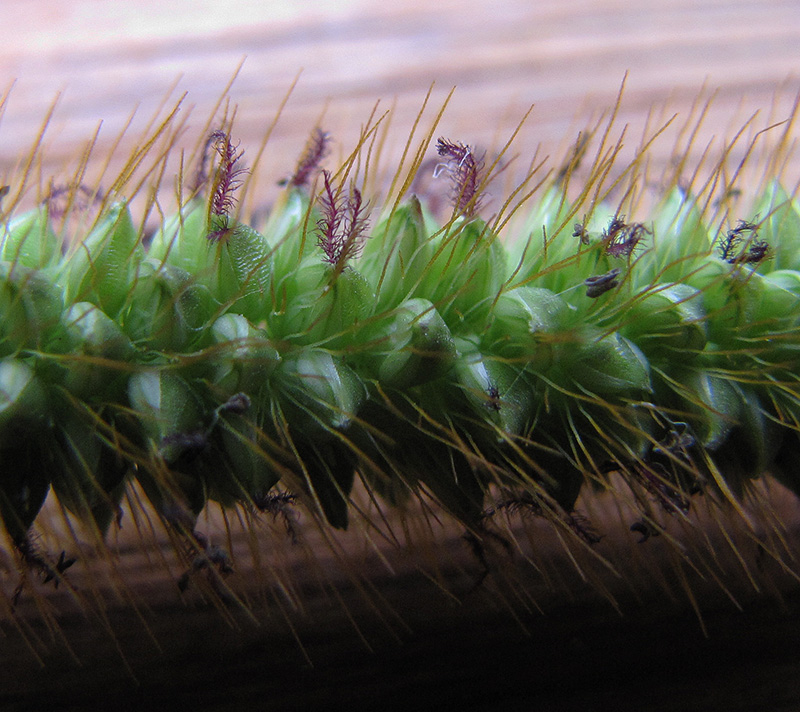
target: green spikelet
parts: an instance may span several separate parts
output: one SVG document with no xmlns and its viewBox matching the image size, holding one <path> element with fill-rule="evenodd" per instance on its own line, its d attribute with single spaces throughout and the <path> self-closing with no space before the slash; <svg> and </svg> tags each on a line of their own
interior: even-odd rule
<svg viewBox="0 0 800 712">
<path fill-rule="evenodd" d="M 124 200 L 114 204 L 106 210 L 92 230 L 65 261 L 60 281 L 64 286 L 64 302 L 87 301 L 95 304 L 114 319 L 123 307 L 129 293 L 133 275 L 142 255 L 141 245 L 127 204 Z"/>
</svg>

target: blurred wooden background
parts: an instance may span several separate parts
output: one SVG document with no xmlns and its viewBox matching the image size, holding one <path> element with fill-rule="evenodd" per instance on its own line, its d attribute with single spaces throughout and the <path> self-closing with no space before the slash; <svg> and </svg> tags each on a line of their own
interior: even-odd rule
<svg viewBox="0 0 800 712">
<path fill-rule="evenodd" d="M 755 128 L 787 117 L 800 88 L 800 4 L 794 0 L 754 2 L 747 0 L 664 0 L 654 3 L 611 0 L 563 2 L 554 0 L 441 0 L 435 3 L 418 0 L 325 0 L 304 3 L 194 0 L 109 2 L 105 0 L 5 0 L 0 7 L 0 89 L 10 90 L 0 125 L 0 178 L 7 176 L 31 144 L 51 104 L 59 97 L 47 135 L 43 180 L 70 176 L 84 147 L 102 121 L 95 157 L 104 157 L 136 108 L 136 115 L 116 156 L 117 161 L 165 100 L 169 106 L 186 92 L 181 117 L 187 117 L 185 146 L 192 146 L 239 63 L 245 61 L 229 94 L 238 109 L 236 133 L 244 148 L 255 148 L 298 75 L 261 167 L 280 178 L 292 165 L 319 118 L 347 150 L 378 99 L 382 108 L 394 107 L 391 149 L 399 151 L 431 83 L 435 83 L 431 106 L 435 112 L 452 86 L 458 87 L 438 131 L 448 137 L 489 148 L 503 141 L 531 103 L 536 106 L 515 147 L 525 156 L 541 145 L 542 155 L 563 152 L 590 120 L 612 106 L 626 72 L 628 77 L 618 125 L 629 124 L 628 142 L 635 145 L 651 109 L 658 116 L 689 116 L 691 104 L 702 90 L 717 93 L 696 145 L 702 149 L 711 135 L 728 137 L 755 111 L 761 112 Z M 666 161 L 673 147 L 668 138 L 654 147 L 654 159 Z"/>
<path fill-rule="evenodd" d="M 702 149 L 712 135 L 728 137 L 756 110 L 755 130 L 787 117 L 800 90 L 800 3 L 795 1 L 697 0 L 630 1 L 440 0 L 207 1 L 5 0 L 0 5 L 0 88 L 7 96 L 0 119 L 0 185 L 10 181 L 58 95 L 47 135 L 39 184 L 66 179 L 102 121 L 95 156 L 105 157 L 135 110 L 136 114 L 111 162 L 118 165 L 152 116 L 184 94 L 185 146 L 192 147 L 238 65 L 245 60 L 228 94 L 237 109 L 237 137 L 245 149 L 256 146 L 297 78 L 261 165 L 275 180 L 287 174 L 319 118 L 344 149 L 351 147 L 376 101 L 395 110 L 388 152 L 399 150 L 432 82 L 434 113 L 454 85 L 457 89 L 437 133 L 486 148 L 502 143 L 531 103 L 536 106 L 516 145 L 519 152 L 553 154 L 565 151 L 579 130 L 612 106 L 626 71 L 628 76 L 619 119 L 635 146 L 650 115 L 690 117 L 692 104 L 702 90 L 715 97 L 696 144 Z M 78 613 L 63 622 L 85 664 L 82 669 L 61 650 L 41 671 L 12 631 L 0 644 L 0 708 L 95 708 L 98 703 L 164 709 L 187 700 L 197 709 L 261 705 L 271 709 L 334 709 L 337 698 L 349 697 L 350 709 L 396 709 L 416 688 L 412 709 L 573 709 L 797 709 L 798 605 L 760 612 L 745 625 L 722 618 L 706 642 L 691 615 L 667 619 L 644 608 L 624 622 L 608 620 L 608 606 L 541 618 L 530 639 L 507 612 L 482 603 L 427 611 L 429 589 L 414 589 L 415 579 L 398 579 L 384 594 L 402 610 L 414 636 L 400 626 L 402 645 L 388 635 L 376 655 L 365 651 L 337 602 L 308 603 L 325 625 L 315 629 L 313 615 L 300 632 L 318 668 L 308 669 L 288 629 L 230 628 L 214 610 L 157 609 L 159 651 L 133 613 L 113 612 L 112 622 L 141 686 L 134 686 L 109 638 L 91 632 Z M 654 149 L 654 160 L 667 164 L 673 146 L 668 140 Z M 355 593 L 350 606 L 365 605 Z M 789 164 L 797 177 L 798 156 Z"/>
</svg>

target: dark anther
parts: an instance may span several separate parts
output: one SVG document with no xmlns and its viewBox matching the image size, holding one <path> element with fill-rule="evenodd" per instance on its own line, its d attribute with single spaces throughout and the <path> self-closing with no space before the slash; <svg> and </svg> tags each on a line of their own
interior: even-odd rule
<svg viewBox="0 0 800 712">
<path fill-rule="evenodd" d="M 58 588 L 61 575 L 74 564 L 78 560 L 75 558 L 66 559 L 66 553 L 63 549 L 55 566 L 55 570 L 51 569 L 48 569 L 42 583 L 47 583 L 55 579 L 54 587 Z"/>
<path fill-rule="evenodd" d="M 26 566 L 35 571 L 42 577 L 42 583 L 48 583 L 53 580 L 56 589 L 64 574 L 77 560 L 73 558 L 67 558 L 66 552 L 62 551 L 58 560 L 54 566 L 50 564 L 31 539 L 29 535 L 25 534 L 14 541 L 15 546 Z M 12 596 L 11 601 L 12 607 L 16 607 L 25 585 L 25 578 L 23 577 Z"/>
<path fill-rule="evenodd" d="M 588 231 L 585 226 L 581 223 L 575 223 L 573 231 L 572 236 L 580 239 L 581 244 L 588 245 L 590 241 Z"/>
<path fill-rule="evenodd" d="M 604 274 L 597 275 L 587 278 L 584 282 L 587 289 L 586 296 L 592 298 L 596 298 L 619 285 L 617 278 L 622 270 L 615 268 Z"/>
</svg>

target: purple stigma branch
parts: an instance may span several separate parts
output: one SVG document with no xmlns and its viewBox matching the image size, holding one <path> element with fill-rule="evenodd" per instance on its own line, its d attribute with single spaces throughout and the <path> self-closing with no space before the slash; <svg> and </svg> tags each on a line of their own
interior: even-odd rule
<svg viewBox="0 0 800 712">
<path fill-rule="evenodd" d="M 93 206 L 102 207 L 104 198 L 100 189 L 93 189 L 83 183 L 78 184 L 56 185 L 51 184 L 50 190 L 43 203 L 47 208 L 52 219 L 61 219 L 71 211 L 86 212 Z"/>
<path fill-rule="evenodd" d="M 476 158 L 471 147 L 459 142 L 455 143 L 439 137 L 437 144 L 437 151 L 439 156 L 445 159 L 445 162 L 438 164 L 434 172 L 434 177 L 438 177 L 443 172 L 447 172 L 451 179 L 453 187 L 451 197 L 456 213 L 467 218 L 472 217 L 478 210 L 482 201 L 481 191 L 483 182 L 484 162 L 482 158 Z"/>
<path fill-rule="evenodd" d="M 288 186 L 299 187 L 304 187 L 308 185 L 312 177 L 318 169 L 323 159 L 328 155 L 330 148 L 330 134 L 317 127 L 312 133 L 301 156 L 294 173 L 288 182 Z"/>
<path fill-rule="evenodd" d="M 322 217 L 317 223 L 318 239 L 317 243 L 324 253 L 324 260 L 339 272 L 344 269 L 348 261 L 358 256 L 363 247 L 368 221 L 367 204 L 363 202 L 359 189 L 353 188 L 349 196 L 345 197 L 334 191 L 331 185 L 329 171 L 323 171 L 324 188 L 319 200 Z"/>
<path fill-rule="evenodd" d="M 234 194 L 243 184 L 242 176 L 248 171 L 239 163 L 245 151 L 239 151 L 237 146 L 233 145 L 229 135 L 221 130 L 216 130 L 209 136 L 209 143 L 221 158 L 214 177 L 209 210 L 209 217 L 216 216 L 222 218 L 222 226 L 208 234 L 207 238 L 211 241 L 218 241 L 226 236 L 230 230 L 228 223 L 231 212 L 236 208 L 236 199 Z"/>
<path fill-rule="evenodd" d="M 605 251 L 608 256 L 619 258 L 629 258 L 646 235 L 652 233 L 642 223 L 625 223 L 624 216 L 612 218 L 607 228 L 603 231 L 601 238 L 605 246 Z"/>
</svg>

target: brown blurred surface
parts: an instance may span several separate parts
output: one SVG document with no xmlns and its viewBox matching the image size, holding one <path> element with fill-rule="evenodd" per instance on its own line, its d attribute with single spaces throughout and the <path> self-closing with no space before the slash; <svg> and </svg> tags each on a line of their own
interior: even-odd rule
<svg viewBox="0 0 800 712">
<path fill-rule="evenodd" d="M 619 123 L 632 125 L 628 141 L 637 142 L 649 109 L 659 106 L 688 118 L 689 108 L 703 86 L 717 95 L 701 136 L 730 134 L 754 111 L 761 110 L 765 126 L 770 115 L 785 118 L 800 87 L 800 9 L 796 2 L 666 0 L 658 3 L 504 0 L 493 2 L 443 0 L 439 2 L 352 0 L 301 3 L 275 2 L 111 2 L 80 0 L 67 3 L 5 0 L 0 8 L 0 58 L 5 86 L 13 85 L 0 128 L 0 177 L 26 151 L 57 92 L 60 96 L 49 134 L 44 175 L 69 173 L 84 146 L 102 120 L 96 155 L 102 156 L 138 106 L 134 129 L 142 128 L 168 94 L 173 102 L 186 92 L 183 116 L 191 109 L 187 136 L 199 136 L 212 108 L 241 61 L 245 61 L 229 95 L 238 108 L 236 133 L 246 148 L 257 144 L 298 74 L 299 80 L 277 125 L 263 167 L 272 174 L 284 174 L 324 111 L 324 125 L 348 149 L 378 99 L 384 109 L 394 104 L 394 148 L 398 151 L 430 85 L 435 82 L 432 104 L 437 109 L 452 86 L 458 87 L 439 130 L 446 135 L 470 144 L 498 145 L 532 103 L 536 107 L 516 146 L 527 156 L 541 143 L 546 153 L 563 150 L 594 115 L 611 108 L 625 73 L 629 72 Z M 672 145 L 654 149 L 668 154 Z"/>
<path fill-rule="evenodd" d="M 686 117 L 703 86 L 716 95 L 697 146 L 704 147 L 710 135 L 728 136 L 758 109 L 758 128 L 786 117 L 800 88 L 800 5 L 796 2 L 535 2 L 529 1 L 259 2 L 137 2 L 4 0 L 0 8 L 0 66 L 9 97 L 0 124 L 0 183 L 9 180 L 59 91 L 60 95 L 48 133 L 39 184 L 67 177 L 101 121 L 96 156 L 104 156 L 136 107 L 138 112 L 116 155 L 118 162 L 161 104 L 173 105 L 185 91 L 186 147 L 191 147 L 241 60 L 245 61 L 229 93 L 237 107 L 237 139 L 255 148 L 298 74 L 299 78 L 271 139 L 261 170 L 275 178 L 285 176 L 319 117 L 346 151 L 376 102 L 395 107 L 389 152 L 399 150 L 432 82 L 434 114 L 453 85 L 457 88 L 438 132 L 457 140 L 493 147 L 503 142 L 530 104 L 536 106 L 516 146 L 522 154 L 563 152 L 587 122 L 612 106 L 624 76 L 628 76 L 618 125 L 631 124 L 631 144 L 637 144 L 651 107 L 663 118 L 675 111 Z M 154 593 L 148 620 L 161 647 L 150 640 L 141 621 L 121 601 L 110 607 L 110 622 L 139 682 L 135 685 L 112 640 L 93 619 L 72 611 L 61 623 L 82 664 L 70 658 L 56 636 L 41 669 L 12 628 L 0 642 L 0 707 L 11 709 L 173 708 L 184 701 L 196 709 L 342 709 L 375 709 L 788 710 L 800 708 L 797 599 L 759 601 L 740 615 L 733 606 L 707 601 L 709 640 L 684 603 L 654 613 L 651 602 L 634 601 L 623 619 L 605 602 L 553 602 L 545 618 L 526 600 L 499 610 L 482 595 L 454 602 L 411 568 L 394 578 L 385 574 L 373 581 L 411 630 L 393 622 L 394 639 L 352 585 L 340 591 L 376 650 L 368 653 L 332 593 L 308 595 L 308 609 L 294 620 L 317 667 L 311 669 L 274 607 L 258 626 L 244 617 L 231 626 L 214 610 Z M 654 152 L 665 165 L 673 146 L 668 142 Z"/>
</svg>

